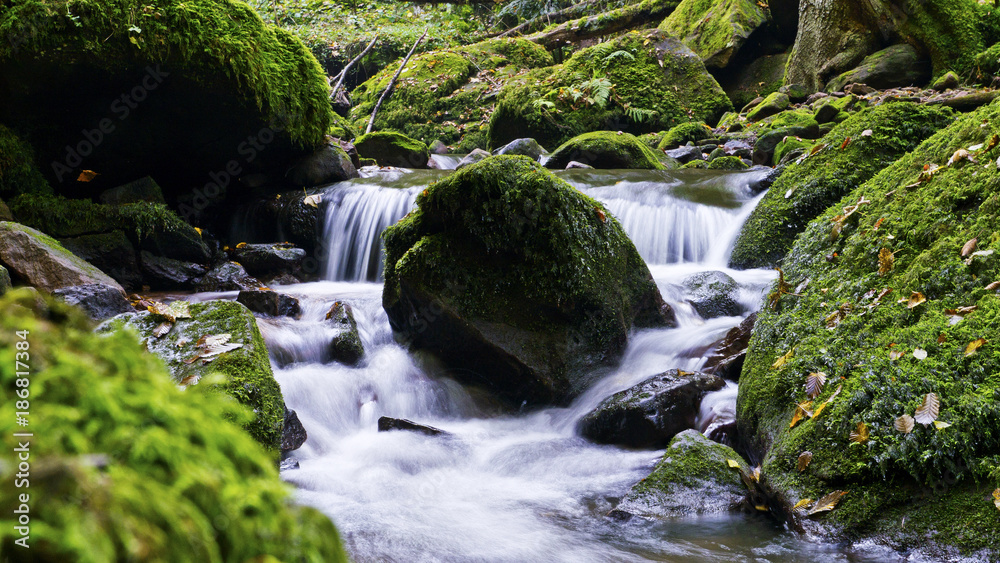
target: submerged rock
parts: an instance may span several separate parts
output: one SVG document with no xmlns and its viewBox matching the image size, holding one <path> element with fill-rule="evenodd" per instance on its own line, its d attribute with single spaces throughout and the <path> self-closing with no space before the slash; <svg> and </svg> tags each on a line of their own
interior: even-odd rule
<svg viewBox="0 0 1000 563">
<path fill-rule="evenodd" d="M 426 168 L 430 155 L 427 145 L 420 141 L 408 137 L 400 133 L 389 131 L 370 133 L 357 138 L 354 142 L 360 157 L 375 159 L 379 166 L 392 166 L 404 168 Z"/>
<path fill-rule="evenodd" d="M 339 362 L 348 365 L 355 365 L 361 360 L 365 351 L 359 335 L 356 321 L 353 314 L 353 309 L 348 303 L 337 302 L 329 310 L 325 318 L 328 324 L 336 328 L 340 331 L 331 341 L 328 350 L 329 360 Z"/>
<path fill-rule="evenodd" d="M 637 448 L 662 448 L 678 433 L 687 429 L 694 428 L 702 397 L 710 391 L 721 389 L 725 384 L 721 378 L 710 374 L 685 372 L 674 369 L 649 378 L 638 384 L 606 399 L 593 411 L 580 420 L 578 429 L 582 436 L 596 443 L 620 445 Z"/>
<path fill-rule="evenodd" d="M 743 483 L 738 470 L 729 466 L 729 460 L 734 460 L 744 468 L 749 466 L 731 447 L 711 441 L 696 430 L 686 430 L 673 437 L 663 456 L 650 475 L 634 485 L 618 505 L 609 515 L 620 519 L 634 516 L 651 519 L 660 519 L 735 511 L 746 507 L 747 488 Z"/>
<path fill-rule="evenodd" d="M 661 170 L 666 168 L 659 160 L 655 151 L 634 136 L 626 133 L 609 131 L 597 131 L 576 136 L 557 148 L 550 156 L 544 165 L 550 169 L 565 169 L 568 163 L 574 161 L 600 169 L 648 169 Z"/>
<path fill-rule="evenodd" d="M 447 433 L 439 429 L 429 426 L 418 424 L 406 419 L 400 419 L 383 416 L 378 419 L 378 431 L 383 432 L 396 430 L 411 431 L 431 436 L 443 435 Z"/>
<path fill-rule="evenodd" d="M 89 284 L 56 289 L 52 294 L 70 304 L 77 306 L 84 310 L 89 317 L 97 321 L 102 321 L 123 313 L 134 312 L 134 308 L 129 303 L 121 289 L 101 284 Z"/>
<path fill-rule="evenodd" d="M 123 288 L 113 279 L 94 266 L 71 253 L 49 236 L 29 227 L 14 222 L 0 222 L 0 262 L 28 284 L 39 289 L 43 289 L 50 292 L 60 288 L 90 284 L 103 284 L 123 293 Z"/>
<path fill-rule="evenodd" d="M 674 325 L 673 312 L 663 301 L 646 266 L 621 227 L 604 206 L 576 190 L 525 156 L 496 156 L 470 166 L 430 186 L 417 199 L 418 209 L 385 231 L 386 262 L 383 304 L 394 331 L 413 348 L 426 350 L 438 356 L 454 376 L 467 383 L 481 384 L 515 403 L 564 403 L 587 386 L 587 369 L 613 361 L 622 353 L 631 327 Z"/>
</svg>

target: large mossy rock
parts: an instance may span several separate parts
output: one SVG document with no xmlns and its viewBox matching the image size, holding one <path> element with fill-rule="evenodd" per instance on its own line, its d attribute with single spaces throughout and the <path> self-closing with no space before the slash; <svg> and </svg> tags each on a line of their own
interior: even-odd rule
<svg viewBox="0 0 1000 563">
<path fill-rule="evenodd" d="M 926 85 L 931 75 L 930 61 L 923 58 L 913 46 L 908 44 L 899 44 L 880 50 L 865 58 L 859 66 L 836 77 L 827 84 L 826 90 L 831 92 L 842 91 L 847 84 L 860 83 L 878 89 L 885 89 L 898 87 Z"/>
<path fill-rule="evenodd" d="M 517 138 L 528 136 L 535 138 L 544 146 L 557 146 L 579 134 L 600 130 L 618 130 L 638 134 L 666 130 L 681 122 L 694 121 L 715 122 L 723 113 L 732 109 L 731 103 L 698 56 L 680 41 L 656 29 L 643 32 L 631 32 L 613 40 L 578 51 L 565 63 L 520 74 L 510 79 L 501 91 L 489 127 L 490 147 L 499 147 Z M 574 98 L 574 91 L 584 95 L 583 103 Z"/>
<path fill-rule="evenodd" d="M 429 149 L 426 143 L 409 137 L 401 133 L 393 131 L 374 132 L 363 135 L 355 140 L 355 145 L 360 157 L 374 159 L 381 166 L 391 166 L 405 168 L 426 168 L 430 157 Z"/>
<path fill-rule="evenodd" d="M 61 244 L 47 235 L 29 227 L 14 222 L 0 222 L 0 262 L 11 270 L 21 280 L 34 287 L 51 292 L 60 288 L 89 284 L 100 284 L 112 287 L 123 293 L 123 288 L 112 278 L 100 270 L 64 248 Z"/>
<path fill-rule="evenodd" d="M 663 519 L 726 512 L 741 509 L 748 492 L 742 481 L 738 470 L 729 466 L 730 459 L 745 467 L 749 466 L 732 448 L 712 441 L 694 429 L 681 432 L 672 439 L 664 454 L 650 475 L 634 485 L 611 514 L 618 518 L 636 516 L 651 519 Z"/>
<path fill-rule="evenodd" d="M 25 289 L 15 291 L 0 300 L 0 413 L 4 447 L 10 451 L 30 441 L 30 489 L 15 488 L 17 466 L 8 462 L 0 466 L 0 504 L 5 515 L 0 547 L 9 561 L 197 561 L 215 563 L 271 559 L 346 562 L 336 529 L 323 514 L 291 502 L 289 490 L 279 477 L 274 458 L 233 422 L 248 420 L 247 410 L 225 397 L 198 387 L 181 390 L 172 382 L 161 361 L 144 350 L 127 334 L 95 335 L 87 318 L 68 306 Z M 18 397 L 14 355 L 19 342 L 28 342 L 33 368 L 30 377 L 30 426 L 24 429 L 15 424 Z M 30 550 L 15 545 L 14 513 L 25 490 L 30 496 L 31 519 Z M 15 432 L 33 432 L 34 438 L 15 437 Z M 26 341 L 16 331 L 28 332 Z"/>
<path fill-rule="evenodd" d="M 42 171 L 55 187 L 98 192 L 149 174 L 164 187 L 168 200 L 206 182 L 207 175 L 236 167 L 246 173 L 266 167 L 280 168 L 295 156 L 321 145 L 331 122 L 329 87 L 323 70 L 302 43 L 289 32 L 266 24 L 248 4 L 231 0 L 116 0 L 71 2 L 43 2 L 36 0 L 11 0 L 0 13 L 0 35 L 8 39 L 0 43 L 0 121 L 24 134 L 45 164 Z M 82 168 L 102 174 L 90 183 L 75 182 Z"/>
<path fill-rule="evenodd" d="M 789 250 L 796 235 L 804 230 L 809 221 L 949 122 L 952 118 L 949 111 L 910 103 L 901 102 L 885 104 L 858 112 L 837 126 L 818 142 L 826 147 L 799 163 L 789 165 L 749 217 L 743 227 L 730 258 L 730 266 L 738 268 L 770 267 L 776 265 Z"/>
<path fill-rule="evenodd" d="M 678 37 L 704 60 L 706 67 L 715 68 L 723 68 L 727 66 L 753 32 L 770 20 L 769 9 L 754 0 L 682 0 L 670 15 L 660 24 L 659 29 L 674 37 Z"/>
<path fill-rule="evenodd" d="M 417 199 L 418 209 L 384 232 L 386 259 L 383 303 L 393 329 L 413 346 L 436 354 L 456 378 L 485 385 L 514 403 L 564 403 L 587 386 L 587 370 L 620 357 L 632 326 L 662 326 L 674 323 L 673 311 L 664 303 L 646 266 L 620 225 L 603 205 L 584 195 L 525 156 L 495 156 L 469 166 L 426 189 Z"/>
<path fill-rule="evenodd" d="M 416 55 L 408 62 L 397 83 L 392 94 L 380 109 L 375 122 L 376 129 L 394 129 L 427 143 L 437 140 L 456 147 L 456 152 L 470 152 L 476 148 L 487 148 L 485 126 L 493 111 L 498 85 L 527 69 L 550 66 L 553 62 L 551 55 L 539 45 L 528 40 L 512 39 L 493 39 L 462 47 L 455 47 Z M 354 119 L 367 119 L 388 83 L 399 67 L 399 62 L 388 66 L 353 91 L 352 99 L 355 104 L 350 113 Z"/>
<path fill-rule="evenodd" d="M 117 331 L 127 327 L 136 331 L 148 350 L 158 356 L 165 362 L 174 382 L 191 385 L 215 372 L 221 373 L 225 379 L 218 387 L 254 412 L 255 417 L 244 424 L 247 431 L 262 444 L 270 449 L 275 449 L 280 445 L 284 412 L 284 404 L 280 389 L 273 375 L 264 341 L 252 313 L 242 304 L 231 301 L 208 301 L 189 305 L 188 310 L 191 318 L 178 318 L 169 332 L 159 338 L 154 335 L 154 330 L 168 319 L 160 315 L 149 312 L 120 316 L 101 326 L 104 332 Z M 228 343 L 241 344 L 241 347 L 214 357 L 195 360 L 203 351 L 197 343 L 202 337 L 229 334 Z"/>
<path fill-rule="evenodd" d="M 601 169 L 645 169 L 662 170 L 666 168 L 660 161 L 656 151 L 631 134 L 611 131 L 598 131 L 577 136 L 557 148 L 545 162 L 546 167 L 552 169 L 565 169 L 570 162 L 577 162 Z"/>
<path fill-rule="evenodd" d="M 1000 279 L 1000 177 L 995 140 L 1000 131 L 1000 102 L 957 119 L 839 201 L 809 224 L 784 262 L 785 279 L 793 286 L 806 279 L 809 284 L 760 312 L 741 377 L 737 408 L 739 432 L 749 450 L 762 460 L 762 483 L 771 489 L 772 509 L 806 530 L 854 540 L 871 540 L 901 549 L 925 549 L 935 557 L 958 548 L 973 560 L 997 560 L 1000 517 L 990 492 L 1000 484 L 1000 353 L 994 339 L 1000 328 L 1000 298 L 992 281 Z M 833 511 L 810 521 L 790 509 L 801 498 L 817 499 L 835 490 L 850 491 Z M 930 392 L 939 399 L 938 425 L 917 422 L 909 433 L 895 428 L 898 417 L 914 415 Z M 810 406 L 804 388 L 808 373 L 825 373 L 827 382 Z M 793 423 L 797 402 L 820 414 Z M 812 463 L 800 473 L 796 460 L 805 450 L 812 452 Z M 970 153 L 975 162 L 953 154 L 980 145 Z M 861 202 L 851 217 L 844 218 L 844 208 Z M 866 437 L 850 438 L 863 422 Z"/>
</svg>

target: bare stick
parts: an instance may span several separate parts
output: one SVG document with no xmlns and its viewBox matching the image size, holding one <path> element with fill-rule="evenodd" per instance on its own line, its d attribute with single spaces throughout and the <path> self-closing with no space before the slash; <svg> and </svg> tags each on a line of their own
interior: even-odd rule
<svg viewBox="0 0 1000 563">
<path fill-rule="evenodd" d="M 340 73 L 338 81 L 332 90 L 331 95 L 335 95 L 342 85 L 346 77 L 348 72 L 354 64 L 355 64 L 369 52 L 375 44 L 379 36 L 377 33 L 372 40 L 362 52 L 348 63 Z"/>
<path fill-rule="evenodd" d="M 409 52 L 403 60 L 384 91 L 377 102 L 373 110 L 365 132 L 366 135 L 371 132 L 378 110 L 385 99 L 390 95 L 397 80 L 400 75 L 419 44 L 425 37 L 429 29 L 428 27 L 423 34 L 419 37 L 411 48 Z"/>
</svg>

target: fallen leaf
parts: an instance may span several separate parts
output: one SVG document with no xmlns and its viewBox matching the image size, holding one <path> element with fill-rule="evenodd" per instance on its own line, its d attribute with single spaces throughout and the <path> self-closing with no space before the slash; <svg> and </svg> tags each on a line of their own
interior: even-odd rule
<svg viewBox="0 0 1000 563">
<path fill-rule="evenodd" d="M 772 365 L 772 369 L 778 369 L 782 367 L 793 357 L 794 351 L 794 347 L 780 357 L 776 359 Z"/>
<path fill-rule="evenodd" d="M 825 372 L 818 372 L 814 373 L 809 373 L 805 385 L 806 394 L 811 398 L 815 399 L 822 391 L 822 390 L 827 378 Z"/>
<path fill-rule="evenodd" d="M 808 515 L 812 515 L 833 510 L 839 502 L 847 493 L 847 491 L 834 491 L 821 498 L 816 504 L 808 513 Z"/>
<path fill-rule="evenodd" d="M 797 404 L 797 407 L 790 423 L 789 428 L 793 428 L 798 422 L 805 418 L 810 418 L 813 414 L 811 410 L 808 410 L 813 406 L 811 401 L 801 403 Z"/>
<path fill-rule="evenodd" d="M 934 393 L 927 393 L 924 397 L 921 405 L 915 410 L 914 417 L 915 422 L 925 425 L 929 425 L 938 418 L 940 402 L 938 396 Z"/>
<path fill-rule="evenodd" d="M 841 385 L 838 385 L 837 389 L 833 392 L 829 398 L 818 406 L 815 410 L 813 414 L 813 418 L 818 417 L 821 412 L 825 409 L 825 407 L 837 397 L 841 391 L 842 387 Z"/>
<path fill-rule="evenodd" d="M 738 461 L 731 459 L 727 459 L 727 463 L 730 468 L 739 469 L 741 469 L 741 466 Z"/>
<path fill-rule="evenodd" d="M 884 247 L 879 250 L 878 263 L 879 275 L 883 276 L 889 273 L 893 269 L 894 263 L 894 254 L 888 249 Z"/>
<path fill-rule="evenodd" d="M 797 511 L 802 509 L 812 503 L 814 500 L 806 498 L 799 501 L 793 506 L 793 510 Z"/>
<path fill-rule="evenodd" d="M 977 238 L 972 238 L 963 245 L 960 255 L 964 258 L 974 251 L 978 242 Z"/>
<path fill-rule="evenodd" d="M 861 134 L 862 137 L 868 137 L 873 135 L 873 130 L 871 129 L 865 129 Z"/>
<path fill-rule="evenodd" d="M 322 202 L 322 194 L 315 194 L 303 198 L 303 204 L 316 208 L 318 208 L 318 204 Z"/>
<path fill-rule="evenodd" d="M 927 301 L 926 300 L 926 297 L 920 292 L 913 291 L 915 292 L 911 292 L 911 296 L 906 300 L 907 308 L 912 309 Z"/>
<path fill-rule="evenodd" d="M 866 442 L 869 438 L 869 431 L 867 425 L 863 422 L 859 422 L 857 425 L 855 430 L 850 433 L 850 440 L 855 443 L 862 443 Z"/>
<path fill-rule="evenodd" d="M 165 321 L 156 327 L 152 332 L 153 336 L 156 338 L 160 338 L 169 332 L 173 326 L 173 323 L 169 321 Z"/>
<path fill-rule="evenodd" d="M 970 266 L 976 257 L 983 257 L 992 255 L 994 252 L 993 248 L 988 250 L 984 250 L 973 252 L 965 259 L 965 264 Z"/>
<path fill-rule="evenodd" d="M 913 357 L 919 360 L 923 360 L 927 358 L 928 354 L 926 350 L 919 348 L 915 348 L 912 353 Z"/>
<path fill-rule="evenodd" d="M 984 287 L 988 291 L 993 291 L 1000 290 L 1000 281 L 994 281 Z"/>
<path fill-rule="evenodd" d="M 79 175 L 77 179 L 78 182 L 89 182 L 95 179 L 95 178 L 101 174 L 91 170 L 83 170 Z"/>
<path fill-rule="evenodd" d="M 231 334 L 227 333 L 221 333 L 223 334 L 209 335 L 204 335 L 197 341 L 196 346 L 208 348 L 225 344 L 231 339 Z"/>
<path fill-rule="evenodd" d="M 943 333 L 939 334 L 939 335 L 937 339 L 937 343 L 939 344 L 944 343 L 947 339 L 946 335 Z"/>
<path fill-rule="evenodd" d="M 185 387 L 196 384 L 200 379 L 200 374 L 195 373 L 187 376 L 178 383 L 182 388 Z"/>
<path fill-rule="evenodd" d="M 174 301 L 168 305 L 157 301 L 155 301 L 146 308 L 152 314 L 163 318 L 172 324 L 179 319 L 183 319 L 192 318 L 189 309 L 189 302 L 185 301 Z"/>
<path fill-rule="evenodd" d="M 933 424 L 937 430 L 942 430 L 951 426 L 951 424 L 946 422 L 940 421 L 934 421 Z"/>
<path fill-rule="evenodd" d="M 954 164 L 963 160 L 969 159 L 969 152 L 965 149 L 957 149 L 950 158 L 948 162 L 949 166 Z"/>
<path fill-rule="evenodd" d="M 889 358 L 891 362 L 897 360 L 902 357 L 905 353 L 904 351 L 900 350 L 890 350 L 889 354 Z"/>
<path fill-rule="evenodd" d="M 813 455 L 810 451 L 805 451 L 800 454 L 797 461 L 797 468 L 799 472 L 803 472 L 808 466 L 812 459 Z"/>
<path fill-rule="evenodd" d="M 994 499 L 994 503 L 997 508 L 1000 509 L 1000 488 L 998 488 L 994 490 L 992 494 Z"/>
<path fill-rule="evenodd" d="M 967 345 L 964 352 L 964 356 L 967 357 L 971 356 L 975 354 L 979 348 L 987 342 L 984 338 L 980 337 Z"/>
<path fill-rule="evenodd" d="M 851 141 L 851 137 L 847 136 L 844 140 L 840 147 L 840 150 L 844 150 L 850 143 Z"/>
<path fill-rule="evenodd" d="M 878 231 L 885 220 L 884 216 L 883 218 L 878 219 L 878 220 L 873 226 L 873 230 Z"/>
<path fill-rule="evenodd" d="M 894 426 L 896 430 L 902 433 L 911 433 L 914 427 L 914 418 L 907 414 L 904 414 L 896 419 L 894 422 Z"/>
<path fill-rule="evenodd" d="M 594 209 L 599 219 L 602 223 L 606 223 L 607 219 L 605 213 L 599 208 L 598 207 L 594 207 Z"/>
<path fill-rule="evenodd" d="M 767 506 L 768 505 L 755 505 L 755 509 L 762 512 L 766 512 L 769 510 Z"/>
<path fill-rule="evenodd" d="M 237 249 L 241 249 L 246 247 L 247 245 L 247 243 L 245 242 L 241 242 L 237 244 L 235 248 Z"/>
<path fill-rule="evenodd" d="M 751 477 L 754 482 L 759 482 L 760 480 L 761 467 L 759 466 L 758 466 L 754 468 L 750 474 Z"/>
</svg>

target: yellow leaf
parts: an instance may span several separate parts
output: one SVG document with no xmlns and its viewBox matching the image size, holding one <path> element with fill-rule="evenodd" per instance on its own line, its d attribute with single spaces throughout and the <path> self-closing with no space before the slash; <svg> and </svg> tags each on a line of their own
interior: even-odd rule
<svg viewBox="0 0 1000 563">
<path fill-rule="evenodd" d="M 994 490 L 992 494 L 994 499 L 994 503 L 997 508 L 1000 509 L 1000 488 Z"/>
<path fill-rule="evenodd" d="M 926 301 L 925 296 L 920 292 L 913 291 L 915 292 L 911 292 L 911 296 L 906 300 L 907 308 L 912 309 Z"/>
<path fill-rule="evenodd" d="M 246 242 L 241 242 L 236 245 L 237 250 L 238 249 L 246 248 L 247 244 Z"/>
<path fill-rule="evenodd" d="M 799 510 L 807 506 L 813 502 L 813 500 L 811 499 L 806 498 L 799 501 L 793 506 L 793 510 Z"/>
<path fill-rule="evenodd" d="M 800 454 L 797 461 L 797 468 L 800 473 L 805 470 L 811 462 L 813 455 L 810 451 L 805 451 Z"/>
<path fill-rule="evenodd" d="M 755 505 L 755 509 L 762 512 L 766 512 L 769 510 L 768 509 L 767 505 Z"/>
<path fill-rule="evenodd" d="M 727 463 L 730 468 L 739 469 L 741 468 L 740 463 L 735 460 L 731 459 L 727 459 Z"/>
<path fill-rule="evenodd" d="M 772 369 L 778 369 L 784 366 L 793 356 L 794 351 L 794 347 L 777 359 L 772 365 Z"/>
<path fill-rule="evenodd" d="M 751 477 L 754 482 L 759 482 L 760 478 L 761 468 L 759 465 L 752 470 Z"/>
<path fill-rule="evenodd" d="M 322 194 L 313 194 L 302 199 L 304 204 L 312 207 L 317 208 L 319 203 L 322 201 Z"/>
<path fill-rule="evenodd" d="M 969 158 L 969 152 L 965 149 L 957 149 L 953 154 L 948 161 L 948 165 L 952 165 L 958 162 Z"/>
<path fill-rule="evenodd" d="M 809 410 L 812 405 L 812 401 L 801 403 L 798 404 L 792 419 L 788 428 L 793 428 L 798 422 L 804 418 L 808 418 L 812 416 L 812 412 Z"/>
<path fill-rule="evenodd" d="M 967 357 L 973 355 L 981 346 L 987 342 L 984 338 L 978 338 L 967 345 L 963 354 Z"/>
<path fill-rule="evenodd" d="M 78 182 L 89 182 L 95 179 L 95 178 L 101 174 L 91 170 L 83 170 L 80 174 L 77 179 Z"/>
<path fill-rule="evenodd" d="M 834 491 L 821 498 L 816 504 L 808 513 L 808 515 L 812 515 L 832 510 L 847 493 L 847 491 Z"/>
<path fill-rule="evenodd" d="M 946 422 L 940 421 L 934 421 L 934 425 L 936 429 L 941 430 L 942 430 L 951 426 L 951 424 Z"/>
<path fill-rule="evenodd" d="M 883 276 L 889 273 L 893 269 L 894 263 L 894 257 L 893 253 L 883 246 L 879 252 L 878 262 L 879 270 L 879 275 Z"/>
<path fill-rule="evenodd" d="M 894 426 L 896 430 L 902 433 L 911 433 L 914 427 L 914 418 L 907 414 L 904 414 L 896 419 L 894 422 Z"/>
<path fill-rule="evenodd" d="M 200 237 L 203 233 L 203 231 L 201 228 L 195 227 L 194 226 L 195 231 L 199 234 Z"/>
<path fill-rule="evenodd" d="M 819 415 L 828 404 L 833 401 L 840 392 L 843 386 L 838 385 L 837 389 L 831 395 L 829 398 L 818 406 L 813 414 L 813 418 L 818 417 Z"/>
<path fill-rule="evenodd" d="M 852 442 L 861 444 L 867 441 L 869 437 L 869 431 L 867 425 L 863 422 L 859 422 L 855 430 L 850 433 L 850 439 Z"/>
<path fill-rule="evenodd" d="M 938 418 L 940 402 L 938 396 L 934 393 L 927 393 L 924 397 L 920 406 L 916 410 L 914 414 L 914 420 L 918 423 L 925 425 L 929 425 Z"/>
</svg>

